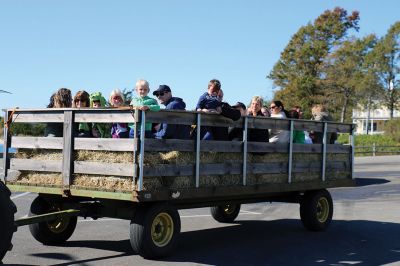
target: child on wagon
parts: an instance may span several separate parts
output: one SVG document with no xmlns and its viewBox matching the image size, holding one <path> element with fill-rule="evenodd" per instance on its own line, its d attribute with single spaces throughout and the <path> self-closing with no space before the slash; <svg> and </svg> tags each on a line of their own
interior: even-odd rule
<svg viewBox="0 0 400 266">
<path fill-rule="evenodd" d="M 159 111 L 160 107 L 158 104 L 156 99 L 147 96 L 150 90 L 148 81 L 141 79 L 136 82 L 135 90 L 138 96 L 132 98 L 130 105 L 134 108 L 138 110 L 145 111 L 149 110 L 152 111 Z M 145 138 L 152 138 L 152 122 L 146 122 L 145 127 Z M 130 130 L 129 137 L 132 138 L 134 137 L 135 124 L 129 124 Z M 138 127 L 137 135 L 141 134 L 140 133 L 140 128 Z"/>
<path fill-rule="evenodd" d="M 110 124 L 102 123 L 92 123 L 92 136 L 96 138 L 110 138 L 111 136 L 110 131 L 111 133 L 111 126 Z M 102 108 L 106 107 L 106 100 L 102 95 L 100 92 L 95 92 L 90 95 L 90 107 L 95 108 Z"/>
</svg>

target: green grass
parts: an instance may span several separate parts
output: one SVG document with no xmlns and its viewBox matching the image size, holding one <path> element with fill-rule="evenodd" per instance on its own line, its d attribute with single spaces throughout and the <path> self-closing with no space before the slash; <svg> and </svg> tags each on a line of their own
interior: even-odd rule
<svg viewBox="0 0 400 266">
<path fill-rule="evenodd" d="M 376 149 L 375 150 L 376 155 L 387 155 L 400 154 L 400 143 L 396 141 L 392 138 L 388 136 L 382 135 L 355 135 L 355 141 L 356 151 L 355 149 L 356 156 L 371 156 L 373 153 L 373 145 L 375 144 Z M 338 142 L 342 144 L 349 144 L 349 134 L 341 134 L 338 138 Z M 383 147 L 385 146 L 396 146 L 394 147 Z"/>
</svg>

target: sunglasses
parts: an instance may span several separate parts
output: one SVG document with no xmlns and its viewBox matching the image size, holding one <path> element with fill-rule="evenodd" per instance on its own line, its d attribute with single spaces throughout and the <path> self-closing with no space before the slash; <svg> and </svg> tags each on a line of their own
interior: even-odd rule
<svg viewBox="0 0 400 266">
<path fill-rule="evenodd" d="M 85 100 L 79 99 L 75 99 L 75 102 L 87 102 Z"/>
<path fill-rule="evenodd" d="M 271 106 L 270 109 L 274 109 L 279 107 L 278 106 Z"/>
<path fill-rule="evenodd" d="M 165 92 L 159 92 L 161 93 L 157 93 L 156 96 L 156 97 L 163 96 L 165 96 L 163 95 L 167 93 Z"/>
</svg>

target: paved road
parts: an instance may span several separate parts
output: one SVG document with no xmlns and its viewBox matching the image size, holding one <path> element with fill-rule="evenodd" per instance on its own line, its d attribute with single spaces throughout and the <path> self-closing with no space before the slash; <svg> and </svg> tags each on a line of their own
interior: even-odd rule
<svg viewBox="0 0 400 266">
<path fill-rule="evenodd" d="M 172 256 L 161 261 L 146 260 L 137 255 L 132 254 L 128 238 L 129 232 L 129 222 L 111 219 L 102 219 L 97 221 L 80 219 L 75 233 L 65 245 L 54 247 L 45 246 L 35 241 L 31 236 L 27 227 L 20 227 L 13 238 L 14 248 L 3 261 L 5 265 L 360 265 L 400 265 L 400 156 L 357 158 L 356 163 L 357 188 L 339 188 L 330 190 L 334 198 L 335 208 L 334 221 L 327 232 L 308 232 L 301 225 L 297 204 L 264 203 L 244 205 L 236 223 L 230 224 L 219 224 L 212 219 L 207 209 L 181 210 L 182 229 L 178 248 Z M 13 199 L 19 210 L 16 217 L 25 216 L 35 194 L 13 194 Z"/>
</svg>

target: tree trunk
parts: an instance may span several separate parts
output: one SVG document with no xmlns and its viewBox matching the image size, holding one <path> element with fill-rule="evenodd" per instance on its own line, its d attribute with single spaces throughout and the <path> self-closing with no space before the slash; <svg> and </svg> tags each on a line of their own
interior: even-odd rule
<svg viewBox="0 0 400 266">
<path fill-rule="evenodd" d="M 341 115 L 340 122 L 343 123 L 344 123 L 347 110 L 349 99 L 350 98 L 346 95 L 344 99 L 344 102 L 342 106 Z"/>
</svg>

